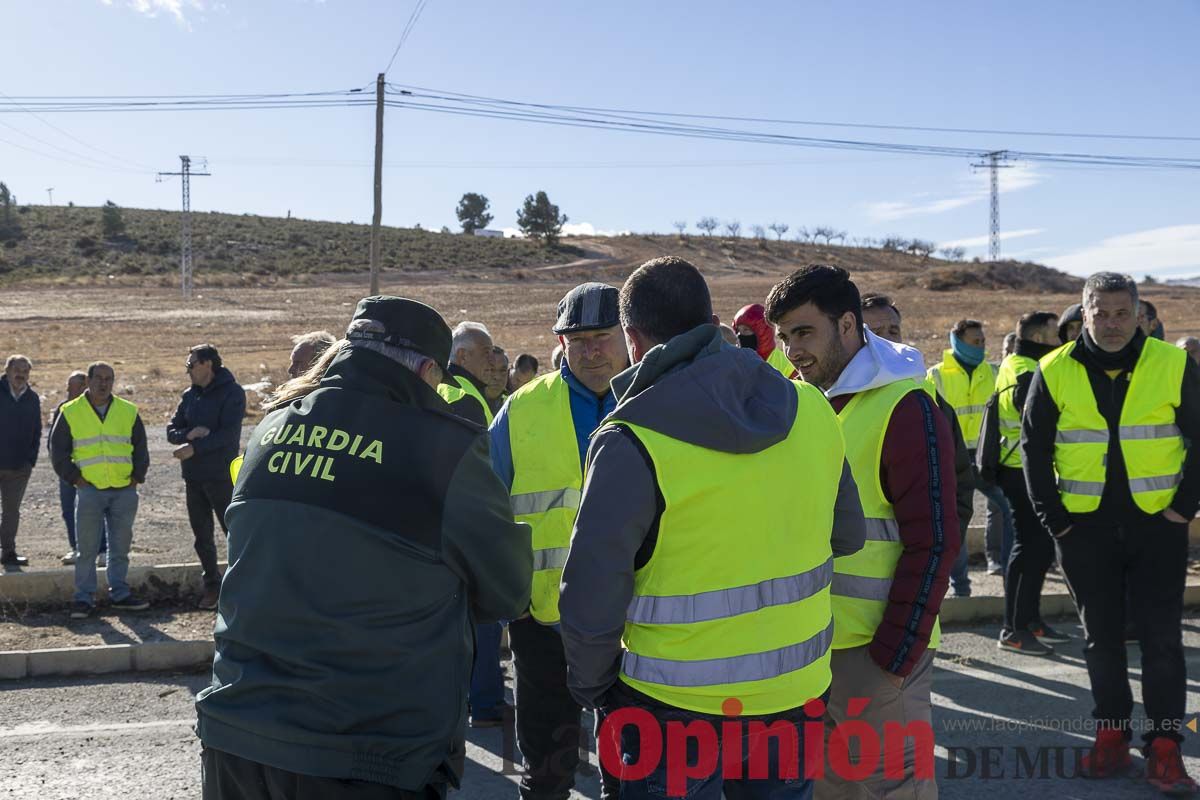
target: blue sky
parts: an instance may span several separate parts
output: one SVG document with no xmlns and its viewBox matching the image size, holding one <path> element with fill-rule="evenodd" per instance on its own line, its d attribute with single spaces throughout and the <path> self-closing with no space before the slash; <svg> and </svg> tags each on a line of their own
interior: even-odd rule
<svg viewBox="0 0 1200 800">
<path fill-rule="evenodd" d="M 945 127 L 1161 135 L 1200 135 L 1200 49 L 1195 46 L 1200 4 L 1194 0 L 1074 3 L 868 2 L 491 2 L 430 0 L 387 76 L 394 83 L 538 102 L 778 118 Z M 543 188 L 582 231 L 669 231 L 673 222 L 709 215 L 750 225 L 833 226 L 855 237 L 915 236 L 985 255 L 988 214 L 986 174 L 973 172 L 967 159 L 900 156 L 593 131 L 389 109 L 386 121 L 384 223 L 455 228 L 454 206 L 464 191 L 490 197 L 497 227 L 512 227 L 523 196 Z M 9 96 L 186 94 L 308 91 L 368 86 L 388 61 L 416 1 L 280 0 L 10 0 L 4 5 L 5 61 L 0 91 Z M 193 179 L 193 208 L 358 222 L 371 219 L 374 121 L 371 108 L 42 115 L 0 114 L 0 175 L 24 202 L 67 202 L 177 209 L 178 182 L 155 183 L 153 170 L 177 170 L 179 153 L 208 157 L 212 177 Z M 1033 259 L 1081 274 L 1104 268 L 1161 276 L 1200 274 L 1200 172 L 1148 171 L 1019 163 L 1002 174 L 1003 256 Z M 1110 141 L 801 127 L 788 133 L 977 148 L 1200 157 L 1200 142 Z"/>
</svg>

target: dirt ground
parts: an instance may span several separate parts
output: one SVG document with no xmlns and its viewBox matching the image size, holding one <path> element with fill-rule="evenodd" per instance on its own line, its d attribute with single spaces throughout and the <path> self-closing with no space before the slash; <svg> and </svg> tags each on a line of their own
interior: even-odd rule
<svg viewBox="0 0 1200 800">
<path fill-rule="evenodd" d="M 360 279 L 332 278 L 308 286 L 256 288 L 199 287 L 196 299 L 185 305 L 171 289 L 122 285 L 100 288 L 6 288 L 0 295 L 0 355 L 21 352 L 33 359 L 32 381 L 42 398 L 46 418 L 64 397 L 66 375 L 94 360 L 108 360 L 116 369 L 116 392 L 140 405 L 150 440 L 151 468 L 142 492 L 131 557 L 134 564 L 163 564 L 195 561 L 184 505 L 182 480 L 165 438 L 165 425 L 187 383 L 183 365 L 189 345 L 214 342 L 242 385 L 283 379 L 294 334 L 320 328 L 342 332 L 358 299 L 365 294 L 366 275 Z M 628 266 L 548 270 L 520 279 L 491 274 L 383 275 L 382 292 L 413 297 L 439 308 L 451 325 L 467 318 L 487 323 L 497 343 L 513 354 L 531 352 L 547 367 L 555 340 L 549 330 L 558 300 L 569 288 L 587 279 L 620 283 Z M 1057 312 L 1076 300 L 1074 296 L 1003 291 L 928 292 L 917 288 L 911 276 L 872 270 L 858 276 L 862 291 L 888 291 L 903 310 L 906 338 L 925 352 L 928 364 L 940 359 L 949 326 L 960 317 L 980 318 L 989 328 L 989 357 L 996 359 L 1002 336 L 1022 313 L 1040 308 Z M 58 484 L 43 448 L 23 505 L 17 547 L 34 569 L 57 568 L 67 545 L 58 499 Z M 746 303 L 761 302 L 780 275 L 745 275 L 731 269 L 709 271 L 715 310 L 726 321 Z M 1157 304 L 1170 338 L 1200 332 L 1200 307 L 1195 290 L 1161 287 L 1145 293 Z M 252 394 L 244 437 L 257 421 L 256 399 Z"/>
</svg>

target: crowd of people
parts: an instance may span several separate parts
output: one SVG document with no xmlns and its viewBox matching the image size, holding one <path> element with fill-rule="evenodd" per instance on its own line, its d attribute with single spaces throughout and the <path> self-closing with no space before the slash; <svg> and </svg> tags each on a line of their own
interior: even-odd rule
<svg viewBox="0 0 1200 800">
<path fill-rule="evenodd" d="M 652 757 L 644 728 L 603 726 L 620 709 L 645 711 L 667 739 L 676 726 L 746 720 L 794 728 L 802 748 L 790 754 L 765 735 L 721 747 L 721 768 L 687 784 L 692 797 L 806 797 L 813 788 L 799 764 L 814 722 L 833 740 L 843 724 L 931 723 L 931 689 L 942 598 L 972 594 L 965 538 L 977 490 L 987 499 L 986 571 L 1003 576 L 1005 611 L 997 646 L 1016 655 L 1047 655 L 1072 637 L 1047 625 L 1039 609 L 1046 573 L 1057 562 L 1080 611 L 1097 735 L 1081 766 L 1089 777 L 1110 777 L 1131 765 L 1132 701 L 1125 644 L 1132 637 L 1141 647 L 1147 780 L 1166 793 L 1194 792 L 1178 750 L 1187 689 L 1181 627 L 1190 522 L 1200 499 L 1200 343 L 1192 336 L 1168 346 L 1157 311 L 1128 276 L 1098 272 L 1063 314 L 1031 308 L 1005 336 L 999 366 L 988 363 L 985 324 L 969 318 L 954 323 L 937 364 L 903 341 L 903 312 L 888 295 L 864 292 L 841 267 L 802 267 L 721 325 L 700 271 L 674 256 L 644 263 L 621 288 L 586 282 L 564 295 L 547 327 L 559 341 L 546 374 L 531 354 L 511 360 L 479 321 L 449 327 L 434 308 L 398 297 L 361 300 L 343 338 L 321 331 L 295 337 L 288 373 L 238 459 L 246 396 L 212 344 L 193 346 L 185 362 L 191 382 L 165 432 L 183 476 L 187 509 L 205 582 L 200 607 L 219 609 L 213 682 L 197 699 L 206 798 L 290 795 L 440 797 L 462 777 L 463 726 L 490 727 L 515 717 L 523 798 L 567 798 L 578 770 L 584 708 L 594 710 L 598 747 L 620 757 L 603 768 L 603 797 L 659 797 L 669 764 L 631 778 L 620 769 Z M 149 466 L 145 431 L 135 405 L 113 394 L 113 367 L 100 361 L 71 376 L 48 435 L 77 582 L 71 617 L 86 618 L 95 608 L 97 558 L 104 552 L 113 607 L 146 608 L 125 582 L 138 490 Z M 0 563 L 21 565 L 15 546 L 20 500 L 41 446 L 42 416 L 26 356 L 10 356 L 0 390 Z M 901 771 L 850 781 L 829 770 L 814 784 L 817 798 L 936 797 L 937 788 L 907 746 Z M 515 708 L 506 704 L 500 654 L 506 634 L 515 673 Z M 331 580 L 325 553 L 333 538 L 346 582 Z M 228 536 L 229 571 L 219 571 L 215 524 Z M 742 777 L 749 763 L 770 765 L 766 780 Z"/>
</svg>

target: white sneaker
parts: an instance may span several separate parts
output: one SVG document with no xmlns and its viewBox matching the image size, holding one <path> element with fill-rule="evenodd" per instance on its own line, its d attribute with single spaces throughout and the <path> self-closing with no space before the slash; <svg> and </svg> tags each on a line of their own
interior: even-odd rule
<svg viewBox="0 0 1200 800">
<path fill-rule="evenodd" d="M 78 558 L 78 551 L 70 551 L 61 558 L 61 563 L 64 565 L 74 565 Z"/>
<path fill-rule="evenodd" d="M 97 557 L 97 566 L 104 569 L 107 565 L 107 553 L 100 553 Z"/>
</svg>

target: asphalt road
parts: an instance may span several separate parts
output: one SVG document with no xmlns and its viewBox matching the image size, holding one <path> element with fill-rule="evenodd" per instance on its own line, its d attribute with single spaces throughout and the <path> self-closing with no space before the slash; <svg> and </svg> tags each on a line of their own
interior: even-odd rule
<svg viewBox="0 0 1200 800">
<path fill-rule="evenodd" d="M 1073 778 L 1075 748 L 1088 746 L 1091 699 L 1078 644 L 1059 647 L 1060 654 L 1048 660 L 997 652 L 992 626 L 951 630 L 944 637 L 934 679 L 936 766 L 942 798 L 1134 798 L 1158 796 L 1137 775 L 1101 782 Z M 208 682 L 206 673 L 30 680 L 0 684 L 0 798 L 195 798 L 199 796 L 199 742 L 194 738 L 192 696 Z M 469 761 L 463 791 L 454 796 L 467 800 L 517 797 L 512 745 L 500 729 L 469 731 Z M 1190 674 L 1200 675 L 1200 618 L 1188 618 L 1184 625 Z M 1184 752 L 1190 774 L 1200 775 L 1200 735 L 1185 731 Z M 580 776 L 576 798 L 598 798 L 594 753 L 591 774 Z M 1193 678 L 1188 685 L 1189 710 L 1200 711 L 1200 684 Z M 1129 646 L 1135 695 L 1140 699 L 1138 650 Z M 1062 627 L 1078 635 L 1079 627 L 1065 622 Z"/>
</svg>

